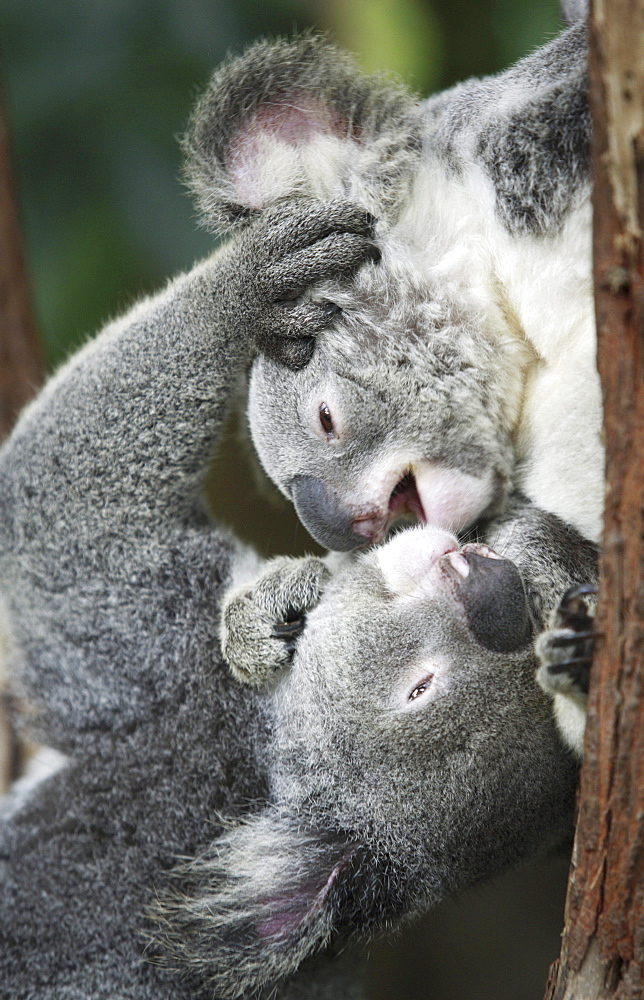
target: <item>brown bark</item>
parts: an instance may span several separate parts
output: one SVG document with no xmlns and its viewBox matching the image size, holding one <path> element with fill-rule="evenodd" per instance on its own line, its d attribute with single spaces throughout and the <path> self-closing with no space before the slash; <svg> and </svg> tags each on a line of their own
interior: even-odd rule
<svg viewBox="0 0 644 1000">
<path fill-rule="evenodd" d="M 7 128 L 0 98 L 0 441 L 9 432 L 17 414 L 30 397 L 41 379 L 41 358 L 28 290 L 28 281 L 23 260 L 19 226 L 11 178 Z M 15 748 L 10 728 L 2 691 L 2 661 L 0 663 L 0 794 L 7 785 L 11 774 Z M 0 662 L 2 657 L 2 638 L 0 634 Z"/>
<path fill-rule="evenodd" d="M 644 339 L 644 262 L 642 238 L 644 219 L 644 4 L 639 0 L 594 0 L 590 18 L 590 93 L 594 127 L 593 173 L 594 191 L 594 267 L 599 369 L 603 388 L 607 486 L 597 628 L 603 635 L 596 648 L 589 700 L 584 762 L 581 776 L 578 820 L 561 956 L 550 977 L 547 1000 L 642 1000 L 644 993 L 644 669 L 642 621 L 644 617 L 644 529 L 642 471 L 644 467 L 644 392 L 642 362 Z"/>
<path fill-rule="evenodd" d="M 24 265 L 19 226 L 11 177 L 8 137 L 2 104 L 0 100 L 0 440 L 8 433 L 19 411 L 31 396 L 41 379 L 42 367 L 39 344 L 31 308 L 28 278 Z"/>
</svg>

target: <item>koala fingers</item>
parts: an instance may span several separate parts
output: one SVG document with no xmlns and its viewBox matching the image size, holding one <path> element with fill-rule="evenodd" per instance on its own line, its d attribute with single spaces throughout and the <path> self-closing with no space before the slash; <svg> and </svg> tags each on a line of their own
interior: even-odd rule
<svg viewBox="0 0 644 1000">
<path fill-rule="evenodd" d="M 555 693 L 574 694 L 585 697 L 588 691 L 589 677 L 594 641 L 599 635 L 593 628 L 594 611 L 588 607 L 585 599 L 597 594 L 595 585 L 581 585 L 568 589 L 551 618 L 550 627 L 537 638 L 536 649 L 541 665 L 538 675 L 539 682 L 546 692 Z"/>
<path fill-rule="evenodd" d="M 330 319 L 337 313 L 338 308 L 333 302 L 308 302 L 276 304 L 266 311 L 263 327 L 255 331 L 255 340 L 258 348 L 268 356 L 294 370 L 304 367 L 310 360 L 315 347 L 315 336 L 329 326 Z"/>
<path fill-rule="evenodd" d="M 269 615 L 262 612 L 253 599 L 252 593 L 242 592 L 232 596 L 226 604 L 223 612 L 220 633 L 223 655 L 236 679 L 241 682 L 260 687 L 269 681 L 272 676 L 288 664 L 290 655 L 285 643 L 272 635 L 273 622 Z"/>
<path fill-rule="evenodd" d="M 373 215 L 357 204 L 347 201 L 322 202 L 315 199 L 300 198 L 283 202 L 265 211 L 262 218 L 262 224 L 265 228 L 267 245 L 271 247 L 273 253 L 281 256 L 317 243 L 332 234 L 351 234 L 373 240 L 376 222 Z"/>
<path fill-rule="evenodd" d="M 255 581 L 232 592 L 224 604 L 220 634 L 223 654 L 236 678 L 242 682 L 257 686 L 263 685 L 290 663 L 298 636 L 303 631 L 306 612 L 316 605 L 330 574 L 325 564 L 314 556 L 301 559 L 279 558 L 268 564 L 268 569 Z"/>
<path fill-rule="evenodd" d="M 292 252 L 268 268 L 263 277 L 264 288 L 269 288 L 274 301 L 290 300 L 296 297 L 307 287 L 321 281 L 349 276 L 368 260 L 376 261 L 380 260 L 380 251 L 371 238 L 362 235 L 348 232 L 336 232 L 326 235 L 313 244 Z"/>
</svg>

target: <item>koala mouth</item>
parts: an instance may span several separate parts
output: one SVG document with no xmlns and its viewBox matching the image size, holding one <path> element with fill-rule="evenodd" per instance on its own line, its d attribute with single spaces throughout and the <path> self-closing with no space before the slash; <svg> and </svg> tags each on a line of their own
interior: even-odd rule
<svg viewBox="0 0 644 1000">
<path fill-rule="evenodd" d="M 413 472 L 407 471 L 394 488 L 390 495 L 388 509 L 390 519 L 406 513 L 412 514 L 419 522 L 425 524 L 427 520 L 418 490 Z"/>
</svg>

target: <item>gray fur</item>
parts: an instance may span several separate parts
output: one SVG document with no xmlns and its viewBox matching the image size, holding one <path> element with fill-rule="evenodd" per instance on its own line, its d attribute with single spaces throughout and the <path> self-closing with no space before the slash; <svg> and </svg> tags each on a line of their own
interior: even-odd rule
<svg viewBox="0 0 644 1000">
<path fill-rule="evenodd" d="M 306 35 L 293 41 L 258 42 L 239 58 L 230 58 L 218 68 L 195 109 L 184 144 L 186 155 L 186 176 L 208 227 L 217 231 L 235 226 L 269 203 L 255 190 L 249 202 L 235 182 L 234 167 L 237 158 L 246 163 L 253 158 L 254 142 L 263 133 L 283 133 L 296 150 L 301 133 L 324 131 L 346 140 L 351 148 L 350 159 L 333 180 L 333 190 L 324 189 L 324 178 L 311 171 L 301 164 L 286 195 L 345 197 L 377 209 L 379 213 L 394 211 L 405 195 L 414 164 L 419 158 L 422 116 L 412 96 L 390 79 L 359 74 L 350 58 L 318 36 Z M 353 197 L 358 174 L 360 178 L 360 198 Z M 270 124 L 263 124 L 262 115 L 270 117 Z M 273 184 L 281 183 L 280 177 L 274 177 Z"/>
<path fill-rule="evenodd" d="M 188 985 L 144 960 L 145 911 L 165 873 L 179 858 L 204 850 L 230 821 L 266 798 L 266 721 L 261 700 L 236 684 L 220 660 L 217 632 L 222 587 L 244 566 L 257 567 L 257 558 L 209 520 L 202 496 L 203 481 L 229 407 L 254 348 L 252 335 L 266 338 L 272 317 L 267 258 L 275 284 L 281 284 L 280 259 L 297 268 L 300 249 L 312 274 L 311 247 L 318 235 L 319 212 L 294 235 L 275 211 L 218 254 L 111 324 L 54 376 L 24 414 L 0 453 L 0 583 L 13 689 L 27 709 L 21 721 L 31 734 L 70 755 L 68 766 L 44 783 L 0 829 L 0 984 L 11 1000 L 139 1000 L 201 996 L 199 982 Z M 315 974 L 332 995 L 340 980 L 347 997 L 355 993 L 346 973 L 324 963 Z M 296 998 L 308 992 L 295 982 L 280 987 L 279 996 Z M 319 275 L 330 274 L 328 254 L 318 254 Z M 333 232 L 333 209 L 324 221 L 323 239 Z M 353 259 L 363 259 L 360 239 Z"/>
<path fill-rule="evenodd" d="M 468 81 L 429 99 L 425 105 L 431 121 L 428 148 L 452 169 L 459 171 L 472 162 L 478 163 L 491 180 L 499 218 L 511 233 L 518 234 L 531 233 L 544 235 L 556 230 L 569 211 L 589 194 L 591 122 L 587 96 L 586 28 L 584 21 L 578 21 L 556 39 L 495 77 Z"/>
<path fill-rule="evenodd" d="M 402 98 L 396 88 L 385 102 L 382 81 L 370 81 L 326 45 L 306 39 L 255 48 L 217 74 L 197 112 L 189 143 L 194 176 L 212 201 L 199 201 L 207 221 L 217 221 L 219 183 L 206 173 L 236 158 L 237 172 L 226 177 L 240 201 L 257 213 L 274 198 L 348 195 L 374 212 L 381 260 L 368 264 L 349 282 L 312 288 L 299 284 L 300 304 L 330 301 L 341 309 L 322 332 L 303 322 L 296 368 L 284 350 L 255 361 L 250 384 L 249 426 L 262 464 L 319 544 L 342 551 L 382 539 L 397 510 L 396 492 L 407 477 L 425 466 L 424 514 L 429 521 L 460 530 L 498 514 L 515 486 L 597 541 L 603 496 L 599 393 L 594 355 L 590 269 L 569 272 L 571 260 L 590 261 L 590 116 L 587 98 L 585 3 L 564 4 L 568 30 L 500 75 L 459 85 L 416 106 L 422 118 L 422 156 L 417 156 L 417 118 L 385 114 L 376 124 L 365 91 L 386 110 Z M 389 143 L 397 130 L 397 148 L 410 150 L 392 173 L 387 151 L 382 156 L 383 177 L 397 189 L 398 201 L 376 191 L 361 159 L 367 147 L 379 156 L 379 141 Z M 539 298 L 547 299 L 575 301 L 576 314 L 562 318 L 559 342 L 556 329 L 539 330 Z M 557 375 L 558 413 L 557 439 L 547 413 L 535 417 L 532 396 L 553 392 L 552 383 L 537 381 L 543 371 Z M 330 122 L 338 112 L 337 80 L 353 126 L 343 144 Z M 338 433 L 321 435 L 318 407 L 330 402 Z M 263 80 L 249 106 L 247 72 L 256 59 Z M 556 364 L 570 350 L 577 368 L 566 383 Z M 277 160 L 285 169 L 272 191 L 267 178 Z M 570 468 L 580 465 L 587 476 L 576 491 Z M 460 234 L 457 218 L 473 213 L 473 227 Z M 269 132 L 280 150 L 279 157 L 260 144 Z M 411 493 L 406 512 L 418 515 L 418 497 Z M 292 106 L 309 108 L 305 128 Z M 468 265 L 455 265 L 469 240 Z M 558 242 L 574 216 L 568 244 Z M 205 138 L 217 133 L 216 154 Z M 287 351 L 296 356 L 290 327 Z M 474 478 L 456 481 L 445 470 Z M 578 434 L 583 411 L 588 433 Z M 270 417 L 278 409 L 279 426 Z"/>
<path fill-rule="evenodd" d="M 250 381 L 249 418 L 253 441 L 267 473 L 288 497 L 295 500 L 302 521 L 320 544 L 335 549 L 348 549 L 366 541 L 350 531 L 354 519 L 371 513 L 379 525 L 378 538 L 383 536 L 392 492 L 407 469 L 426 461 L 490 481 L 488 500 L 473 514 L 488 517 L 500 510 L 513 483 L 515 461 L 512 434 L 517 404 L 498 375 L 500 365 L 518 367 L 525 363 L 523 346 L 510 341 L 501 351 L 482 334 L 477 312 L 463 308 L 437 283 L 429 300 L 412 272 L 398 272 L 386 248 L 382 263 L 365 265 L 350 286 L 320 289 L 320 296 L 330 295 L 342 310 L 317 340 L 313 356 L 304 370 L 295 371 L 264 355 L 255 360 Z M 339 424 L 333 441 L 320 434 L 315 404 L 326 400 Z M 327 496 L 321 493 L 304 508 L 293 485 L 298 476 L 325 484 Z M 380 483 L 372 470 L 382 462 L 388 468 Z M 267 418 L 276 409 L 281 415 L 276 429 Z M 449 527 L 464 528 L 473 517 L 459 523 L 456 515 Z M 342 530 L 347 536 L 336 541 Z"/>
<path fill-rule="evenodd" d="M 262 464 L 321 545 L 344 550 L 362 542 L 353 522 L 372 520 L 371 541 L 383 538 L 391 492 L 406 471 L 420 461 L 481 479 L 471 503 L 454 509 L 450 526 L 461 529 L 498 511 L 513 484 L 525 489 L 541 446 L 524 413 L 534 373 L 544 362 L 533 316 L 528 327 L 517 264 L 527 252 L 523 239 L 554 241 L 573 212 L 588 203 L 590 118 L 587 103 L 585 25 L 581 21 L 499 76 L 467 82 L 416 106 L 416 114 L 389 113 L 402 99 L 400 89 L 363 76 L 327 44 L 310 38 L 254 47 L 216 73 L 195 114 L 187 142 L 190 167 L 207 223 L 215 225 L 233 197 L 225 186 L 233 185 L 237 200 L 255 213 L 288 197 L 350 198 L 374 213 L 381 260 L 362 269 L 350 283 L 314 287 L 293 277 L 291 297 L 299 295 L 299 332 L 290 321 L 271 363 L 259 358 L 251 378 L 250 425 Z M 334 379 L 345 432 L 330 448 L 315 430 L 312 396 L 326 393 Z M 457 228 L 449 235 L 417 229 L 427 200 L 436 199 L 428 224 L 441 226 L 441 212 L 451 226 L 462 212 L 484 213 L 461 240 L 480 247 L 461 274 L 454 263 L 464 251 Z M 327 301 L 341 309 L 320 333 L 319 313 L 308 323 L 306 308 Z M 382 485 L 375 486 L 370 467 L 388 446 L 394 454 Z M 384 190 L 375 193 L 362 155 L 379 157 Z M 397 150 L 408 148 L 409 158 L 389 172 L 392 135 Z M 491 195 L 499 247 L 491 241 L 485 205 Z M 569 519 L 570 498 L 545 506 Z M 344 133 L 333 124 L 338 113 L 353 126 Z M 592 324 L 588 325 L 586 355 L 594 355 Z M 436 487 L 441 505 L 448 488 L 441 477 Z M 570 520 L 585 533 L 590 516 Z M 270 420 L 277 404 L 283 415 L 278 428 Z M 309 369 L 293 378 L 282 368 L 301 369 L 309 362 Z M 580 311 L 592 308 L 580 288 Z M 496 258 L 507 259 L 513 258 L 507 275 Z M 422 157 L 417 152 L 418 127 L 423 135 Z M 299 209 L 293 207 L 293 225 L 298 226 Z M 593 397 L 592 423 L 599 421 Z M 348 384 L 349 367 L 358 388 Z M 392 212 L 391 187 L 398 193 Z M 469 187 L 458 187 L 466 172 Z M 593 495 L 593 512 L 602 501 Z"/>
<path fill-rule="evenodd" d="M 314 35 L 256 44 L 218 68 L 196 107 L 185 140 L 186 176 L 207 226 L 216 230 L 237 224 L 279 198 L 305 196 L 354 199 L 391 224 L 408 197 L 422 157 L 436 157 L 456 172 L 476 161 L 492 179 L 500 218 L 511 232 L 547 232 L 555 228 L 589 182 L 590 116 L 587 101 L 586 30 L 582 17 L 572 16 L 569 30 L 495 77 L 470 80 L 419 103 L 394 80 L 362 74 L 347 55 Z M 274 178 L 274 191 L 258 187 L 256 169 L 265 155 L 259 141 L 270 134 L 284 143 L 297 169 L 287 190 L 281 177 Z M 318 158 L 317 171 L 301 161 L 301 151 L 317 134 L 344 141 L 347 148 L 341 165 Z M 239 161 L 250 174 L 240 185 L 230 164 Z"/>
<path fill-rule="evenodd" d="M 297 293 L 312 283 L 354 296 L 349 276 L 366 259 L 357 295 L 373 295 L 376 320 L 363 328 L 367 339 L 394 315 L 411 339 L 373 346 L 394 381 L 372 383 L 373 358 L 354 368 L 363 344 L 348 315 L 337 316 L 326 344 L 337 349 L 338 378 L 350 382 L 366 437 L 348 448 L 356 459 L 412 417 L 396 412 L 393 394 L 425 393 L 432 412 L 456 418 L 418 431 L 434 455 L 457 450 L 464 474 L 488 464 L 492 489 L 483 512 L 494 517 L 509 492 L 512 458 L 504 396 L 492 376 L 490 343 L 477 338 L 476 308 L 437 293 L 395 306 L 373 260 L 373 220 L 347 202 L 247 205 L 222 180 L 227 138 L 208 126 L 209 109 L 235 97 L 235 74 L 227 69 L 195 118 L 197 186 L 214 225 L 262 212 L 227 248 L 106 329 L 50 381 L 0 453 L 0 584 L 7 615 L 15 690 L 30 703 L 30 731 L 70 755 L 69 762 L 0 827 L 0 860 L 4 891 L 0 907 L 0 982 L 16 1000 L 105 1000 L 248 995 L 257 990 L 284 997 L 321 996 L 357 996 L 351 964 L 334 963 L 331 952 L 354 934 L 383 930 L 567 835 L 577 767 L 558 739 L 545 697 L 533 681 L 535 661 L 529 645 L 500 654 L 483 644 L 462 594 L 401 603 L 387 594 L 374 549 L 333 576 L 317 608 L 311 608 L 327 573 L 308 564 L 308 583 L 293 572 L 285 597 L 309 612 L 289 670 L 254 677 L 275 686 L 262 696 L 230 677 L 219 655 L 218 620 L 223 589 L 259 566 L 228 533 L 210 524 L 200 492 L 234 390 L 258 346 L 282 371 L 313 377 L 311 342 L 329 322 L 328 301 Z M 348 197 L 393 219 L 418 163 L 418 111 L 399 96 L 354 97 L 352 73 L 343 79 L 333 140 L 351 134 L 351 154 L 367 177 L 333 173 L 325 199 Z M 532 623 L 539 629 L 565 586 L 594 572 L 594 548 L 554 518 L 518 501 L 495 526 L 498 547 L 517 562 Z M 446 656 L 453 681 L 449 696 L 414 714 L 393 711 L 385 692 L 421 654 Z M 427 332 L 434 340 L 425 388 L 411 369 L 415 331 L 421 358 Z M 259 62 L 272 82 L 283 81 L 265 45 Z M 300 163 L 297 195 L 320 194 Z M 278 49 L 283 55 L 323 51 L 316 42 Z M 474 370 L 482 395 L 469 402 L 467 373 Z M 319 83 L 339 64 L 325 49 Z M 272 649 L 264 614 L 262 658 Z M 329 947 L 313 969 L 300 963 Z M 250 652 L 237 671 L 253 675 Z M 179 856 L 191 859 L 169 877 Z"/>
<path fill-rule="evenodd" d="M 574 758 L 563 750 L 556 734 L 549 704 L 534 682 L 535 658 L 529 639 L 509 654 L 490 651 L 477 640 L 455 576 L 444 590 L 424 592 L 422 586 L 407 597 L 391 593 L 374 549 L 346 561 L 321 589 L 319 606 L 307 612 L 307 626 L 297 643 L 291 667 L 281 661 L 281 674 L 268 679 L 263 658 L 251 683 L 267 683 L 273 708 L 269 774 L 273 804 L 220 839 L 211 851 L 176 871 L 174 889 L 159 899 L 163 952 L 200 969 L 216 995 L 228 996 L 231 985 L 212 946 L 213 937 L 238 960 L 237 973 L 251 980 L 258 970 L 295 962 L 338 935 L 370 934 L 422 912 L 445 897 L 561 840 L 569 826 L 575 780 Z M 518 498 L 491 531 L 498 552 L 515 560 L 526 588 L 524 599 L 535 628 L 542 628 L 545 611 L 569 579 L 595 574 L 595 547 Z M 269 565 L 261 577 L 228 596 L 223 619 L 227 657 L 248 676 L 261 631 L 267 644 L 274 643 L 274 626 L 291 611 L 303 586 L 309 602 L 313 562 L 319 562 L 320 582 L 325 579 L 326 565 L 310 558 L 298 561 L 303 580 L 297 580 L 298 560 Z M 443 688 L 431 702 L 409 712 L 400 693 L 437 658 L 444 665 Z M 245 627 L 254 605 L 257 619 L 251 632 Z M 411 530 L 412 541 L 419 547 L 423 532 Z"/>
<path fill-rule="evenodd" d="M 333 953 L 354 936 L 383 930 L 568 835 L 577 767 L 558 739 L 545 697 L 533 682 L 534 658 L 529 645 L 505 654 L 491 652 L 471 634 L 458 595 L 409 602 L 390 599 L 373 550 L 328 576 L 329 566 L 279 564 L 265 590 L 264 610 L 274 614 L 311 608 L 292 665 L 263 696 L 235 682 L 220 659 L 217 635 L 222 588 L 258 573 L 257 559 L 207 519 L 201 497 L 203 477 L 240 375 L 253 348 L 248 330 L 273 313 L 259 289 L 269 256 L 278 287 L 301 250 L 307 260 L 329 233 L 317 209 L 289 235 L 281 209 L 269 214 L 224 250 L 106 329 L 49 382 L 0 453 L 0 580 L 22 693 L 32 705 L 31 730 L 69 754 L 69 764 L 43 783 L 0 827 L 3 893 L 0 905 L 0 981 L 14 1000 L 153 1000 L 209 996 L 357 997 L 357 966 L 347 953 L 338 964 Z M 498 528 L 498 544 L 516 557 L 536 626 L 559 591 L 592 564 L 592 548 L 551 518 L 519 502 Z M 391 708 L 400 674 L 435 652 L 448 659 L 454 680 L 451 696 L 414 715 Z M 319 276 L 329 277 L 328 256 L 319 253 Z"/>
</svg>

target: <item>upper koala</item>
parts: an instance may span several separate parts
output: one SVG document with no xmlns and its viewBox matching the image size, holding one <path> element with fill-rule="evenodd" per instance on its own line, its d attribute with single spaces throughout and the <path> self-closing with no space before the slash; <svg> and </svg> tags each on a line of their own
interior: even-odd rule
<svg viewBox="0 0 644 1000">
<path fill-rule="evenodd" d="M 311 301 L 336 306 L 323 332 L 306 322 L 305 312 L 253 363 L 248 412 L 253 439 L 265 470 L 290 499 L 312 535 L 327 548 L 346 549 L 381 538 L 400 511 L 457 531 L 500 511 L 512 486 L 518 486 L 541 508 L 552 511 L 597 541 L 604 493 L 600 439 L 601 399 L 596 367 L 590 264 L 589 140 L 584 24 L 576 23 L 551 42 L 497 77 L 470 81 L 421 103 L 391 82 L 361 75 L 342 54 L 315 37 L 255 46 L 217 71 L 198 105 L 187 140 L 189 176 L 208 225 L 234 225 L 287 198 L 350 199 L 374 214 L 378 255 L 351 278 L 313 286 L 295 274 L 281 295 L 298 310 Z"/>
</svg>

